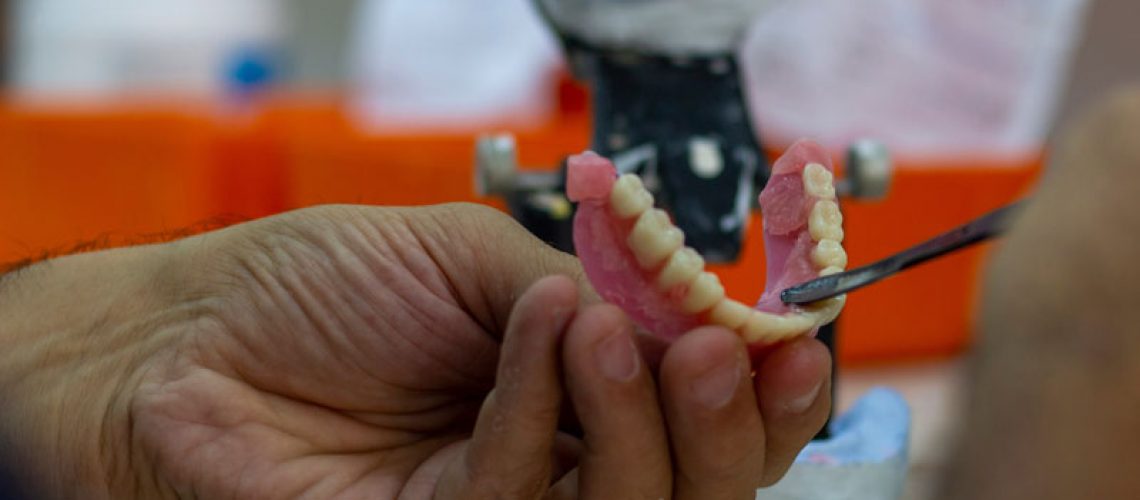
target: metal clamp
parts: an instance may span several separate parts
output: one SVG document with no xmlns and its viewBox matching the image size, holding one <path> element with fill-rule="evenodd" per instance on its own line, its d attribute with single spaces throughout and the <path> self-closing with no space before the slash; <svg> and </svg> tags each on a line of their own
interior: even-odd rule
<svg viewBox="0 0 1140 500">
<path fill-rule="evenodd" d="M 476 168 L 475 175 L 476 193 L 480 196 L 492 196 L 509 197 L 521 191 L 561 191 L 561 177 L 558 171 L 520 171 L 517 159 L 517 146 L 514 136 L 508 133 L 487 134 L 478 138 L 476 144 Z"/>
<path fill-rule="evenodd" d="M 853 143 L 848 149 L 846 166 L 847 170 L 846 178 L 837 186 L 840 195 L 861 200 L 874 201 L 882 200 L 889 192 L 893 175 L 893 164 L 888 150 L 885 145 L 877 141 L 866 139 Z"/>
</svg>

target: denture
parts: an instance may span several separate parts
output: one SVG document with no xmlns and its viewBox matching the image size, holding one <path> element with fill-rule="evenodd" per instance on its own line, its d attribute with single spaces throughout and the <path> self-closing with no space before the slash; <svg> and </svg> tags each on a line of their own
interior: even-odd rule
<svg viewBox="0 0 1140 500">
<path fill-rule="evenodd" d="M 769 181 L 760 195 L 766 258 L 766 286 L 754 308 L 728 297 L 717 276 L 705 270 L 705 262 L 696 251 L 684 245 L 684 233 L 675 226 L 666 212 L 654 206 L 654 198 L 635 174 L 618 175 L 612 162 L 589 151 L 569 159 L 566 196 L 579 204 L 573 230 L 575 248 L 589 280 L 605 300 L 618 306 L 648 332 L 670 341 L 700 325 L 719 325 L 735 331 L 751 346 L 769 345 L 801 335 L 814 335 L 818 328 L 836 319 L 846 300 L 843 296 L 803 306 L 785 306 L 778 296 L 785 288 L 821 276 L 841 272 L 848 263 L 843 245 L 842 217 L 836 197 L 832 164 L 826 150 L 811 141 L 798 141 L 774 164 Z"/>
</svg>

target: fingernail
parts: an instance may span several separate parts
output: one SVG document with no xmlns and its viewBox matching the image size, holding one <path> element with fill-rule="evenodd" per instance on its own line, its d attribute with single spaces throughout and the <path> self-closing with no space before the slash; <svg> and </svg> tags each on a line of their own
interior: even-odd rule
<svg viewBox="0 0 1140 500">
<path fill-rule="evenodd" d="M 810 408 L 817 398 L 823 385 L 823 381 L 820 381 L 812 387 L 809 391 L 798 397 L 792 399 L 786 404 L 786 408 L 789 413 L 804 413 Z"/>
<path fill-rule="evenodd" d="M 719 365 L 696 377 L 693 386 L 694 396 L 698 402 L 707 408 L 713 410 L 725 407 L 735 396 L 741 377 L 741 360 L 738 356 L 735 362 Z"/>
<path fill-rule="evenodd" d="M 623 330 L 618 330 L 597 344 L 594 348 L 594 354 L 598 364 L 598 368 L 606 378 L 619 382 L 625 382 L 631 380 L 637 373 L 640 362 L 638 353 L 630 336 Z"/>
</svg>

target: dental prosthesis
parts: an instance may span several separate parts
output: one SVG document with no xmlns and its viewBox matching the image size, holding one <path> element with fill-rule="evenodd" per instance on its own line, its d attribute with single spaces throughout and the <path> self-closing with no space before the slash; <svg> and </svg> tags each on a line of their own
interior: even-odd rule
<svg viewBox="0 0 1140 500">
<path fill-rule="evenodd" d="M 781 290 L 820 276 L 841 272 L 848 262 L 843 243 L 842 215 L 837 204 L 831 160 L 822 146 L 803 140 L 792 146 L 773 166 L 771 176 L 760 196 L 767 263 L 766 288 L 754 308 L 727 297 L 717 276 L 705 270 L 705 262 L 697 252 L 684 245 L 684 234 L 663 210 L 654 208 L 654 198 L 635 174 L 618 175 L 612 162 L 589 151 L 569 159 L 566 196 L 579 203 L 573 230 L 574 245 L 589 280 L 603 298 L 621 308 L 646 330 L 670 342 L 695 327 L 708 324 L 723 326 L 737 332 L 751 347 L 762 347 L 805 334 L 814 335 L 818 328 L 836 319 L 845 302 L 845 295 L 804 306 L 786 306 L 779 298 Z"/>
</svg>

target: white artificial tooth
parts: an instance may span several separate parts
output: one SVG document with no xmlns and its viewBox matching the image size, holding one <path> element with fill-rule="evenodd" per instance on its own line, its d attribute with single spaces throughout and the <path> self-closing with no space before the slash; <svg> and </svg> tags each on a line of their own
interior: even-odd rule
<svg viewBox="0 0 1140 500">
<path fill-rule="evenodd" d="M 688 292 L 681 304 L 682 311 L 688 314 L 696 314 L 710 309 L 725 297 L 724 287 L 720 282 L 718 277 L 713 273 L 703 272 L 690 283 Z"/>
<path fill-rule="evenodd" d="M 847 264 L 848 258 L 844 249 L 838 241 L 827 239 L 822 239 L 816 245 L 811 254 L 813 262 L 817 267 L 824 268 L 832 267 L 845 268 Z"/>
<path fill-rule="evenodd" d="M 642 269 L 653 269 L 668 257 L 681 248 L 684 241 L 684 233 L 672 224 L 667 213 L 660 209 L 652 209 L 642 213 L 633 227 L 627 239 L 627 244 L 632 251 Z"/>
<path fill-rule="evenodd" d="M 830 266 L 823 269 L 819 272 L 819 276 L 823 277 L 824 276 L 828 276 L 841 273 L 845 270 L 840 267 L 834 266 Z"/>
<path fill-rule="evenodd" d="M 753 311 L 750 307 L 731 299 L 724 299 L 715 305 L 709 313 L 709 320 L 713 323 L 734 330 L 741 328 L 747 321 Z"/>
<path fill-rule="evenodd" d="M 824 325 L 835 320 L 844 307 L 846 300 L 846 294 L 823 300 L 810 304 L 802 306 L 804 311 L 800 315 L 811 320 L 813 325 Z"/>
<path fill-rule="evenodd" d="M 813 240 L 817 242 L 827 239 L 833 240 L 837 242 L 842 242 L 844 235 L 842 227 L 843 218 L 838 205 L 835 201 L 825 200 L 827 201 L 819 201 L 814 204 L 809 216 L 809 231 Z"/>
<path fill-rule="evenodd" d="M 846 294 L 821 301 L 818 305 L 813 305 L 812 309 L 817 316 L 815 320 L 816 324 L 823 325 L 831 322 L 835 320 L 845 305 L 846 299 Z"/>
<path fill-rule="evenodd" d="M 700 272 L 704 270 L 705 260 L 692 248 L 684 247 L 671 255 L 663 268 L 657 276 L 657 285 L 661 290 L 666 291 L 677 285 L 688 283 L 694 280 Z"/>
<path fill-rule="evenodd" d="M 617 216 L 624 219 L 633 218 L 652 208 L 654 203 L 654 199 L 651 193 L 645 189 L 641 180 L 636 174 L 623 174 L 617 180 L 613 186 L 610 196 L 610 205 Z"/>
<path fill-rule="evenodd" d="M 748 343 L 760 341 L 775 341 L 801 334 L 811 330 L 815 325 L 812 318 L 808 315 L 792 313 L 792 314 L 779 315 L 753 310 L 740 331 L 742 338 Z"/>
<path fill-rule="evenodd" d="M 823 165 L 816 163 L 811 163 L 806 166 L 803 171 L 803 183 L 806 193 L 818 199 L 830 200 L 835 199 L 836 195 L 834 184 L 834 178 L 831 172 L 826 169 Z"/>
</svg>

